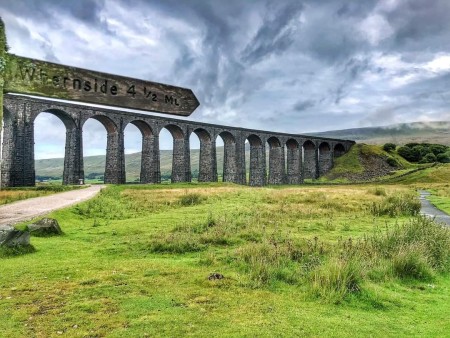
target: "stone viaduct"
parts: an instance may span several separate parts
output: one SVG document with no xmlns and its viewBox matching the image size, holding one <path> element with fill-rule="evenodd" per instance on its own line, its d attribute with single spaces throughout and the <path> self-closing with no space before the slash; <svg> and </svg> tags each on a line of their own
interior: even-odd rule
<svg viewBox="0 0 450 338">
<path fill-rule="evenodd" d="M 218 180 L 216 150 L 216 139 L 220 136 L 224 142 L 223 181 L 254 186 L 262 186 L 266 184 L 301 184 L 307 178 L 316 178 L 330 170 L 336 157 L 340 156 L 349 150 L 355 141 L 334 139 L 247 129 L 128 112 L 36 98 L 5 94 L 4 99 L 4 122 L 1 173 L 1 187 L 33 186 L 35 182 L 34 155 L 34 120 L 42 112 L 52 113 L 61 119 L 66 128 L 66 138 L 63 180 L 63 184 L 78 184 L 80 179 L 84 179 L 82 136 L 83 124 L 92 117 L 102 123 L 107 132 L 106 162 L 104 179 L 106 183 L 121 184 L 125 183 L 124 129 L 131 122 L 142 132 L 142 153 L 140 183 L 161 183 L 160 166 L 159 133 L 164 127 L 173 135 L 173 149 L 172 182 L 191 182 L 189 137 L 194 132 L 200 140 L 200 161 L 198 182 L 214 182 Z M 248 182 L 245 161 L 245 144 L 247 139 L 250 149 L 250 160 Z M 266 169 L 266 147 L 269 148 L 269 165 Z"/>
</svg>

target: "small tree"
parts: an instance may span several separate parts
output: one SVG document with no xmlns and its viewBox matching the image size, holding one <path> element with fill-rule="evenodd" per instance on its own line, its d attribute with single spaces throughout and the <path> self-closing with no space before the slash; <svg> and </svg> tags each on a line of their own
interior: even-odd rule
<svg viewBox="0 0 450 338">
<path fill-rule="evenodd" d="M 443 163 L 450 163 L 450 150 L 449 152 L 438 154 L 436 157 L 438 162 Z"/>
<path fill-rule="evenodd" d="M 383 145 L 383 150 L 387 152 L 391 152 L 395 150 L 396 149 L 396 145 L 393 143 L 387 143 Z"/>
<path fill-rule="evenodd" d="M 432 163 L 437 161 L 436 157 L 433 153 L 429 153 L 427 154 L 421 159 L 419 163 Z"/>
</svg>

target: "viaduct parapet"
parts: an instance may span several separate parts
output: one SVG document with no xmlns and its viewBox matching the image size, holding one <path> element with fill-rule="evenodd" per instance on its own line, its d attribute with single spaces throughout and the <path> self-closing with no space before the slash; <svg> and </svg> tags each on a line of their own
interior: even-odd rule
<svg viewBox="0 0 450 338">
<path fill-rule="evenodd" d="M 78 184 L 80 179 L 84 179 L 82 137 L 83 125 L 89 119 L 95 119 L 102 123 L 107 132 L 107 143 L 104 183 L 121 184 L 125 183 L 124 131 L 128 124 L 134 124 L 142 134 L 142 153 L 140 177 L 140 183 L 161 183 L 159 137 L 160 131 L 165 127 L 173 137 L 173 145 L 172 182 L 191 182 L 190 150 L 189 137 L 194 132 L 200 140 L 200 160 L 198 182 L 218 182 L 216 147 L 216 139 L 220 136 L 224 144 L 223 181 L 254 186 L 262 186 L 268 184 L 301 184 L 306 178 L 317 178 L 331 169 L 334 159 L 342 155 L 350 149 L 355 141 L 247 129 L 141 114 L 15 95 L 6 94 L 3 101 L 4 107 L 4 118 L 1 175 L 1 187 L 28 186 L 35 186 L 34 149 L 34 121 L 41 112 L 51 113 L 61 119 L 66 129 L 66 138 L 63 180 L 63 184 Z M 245 146 L 247 140 L 250 148 L 249 174 L 247 179 L 245 159 Z M 269 161 L 266 167 L 266 147 L 268 147 Z"/>
</svg>

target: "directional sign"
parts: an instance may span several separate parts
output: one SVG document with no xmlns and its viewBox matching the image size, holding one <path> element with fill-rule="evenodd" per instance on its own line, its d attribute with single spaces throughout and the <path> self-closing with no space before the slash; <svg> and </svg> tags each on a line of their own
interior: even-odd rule
<svg viewBox="0 0 450 338">
<path fill-rule="evenodd" d="M 176 115 L 189 116 L 199 105 L 198 100 L 190 89 L 104 73 L 52 63 L 13 55 L 7 53 L 7 65 L 4 77 L 4 93 L 9 92 L 27 94 L 99 104 L 150 111 Z"/>
</svg>

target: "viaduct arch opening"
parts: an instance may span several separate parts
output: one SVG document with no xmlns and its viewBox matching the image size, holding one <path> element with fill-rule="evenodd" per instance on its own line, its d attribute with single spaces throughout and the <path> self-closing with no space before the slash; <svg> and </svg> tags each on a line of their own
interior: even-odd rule
<svg viewBox="0 0 450 338">
<path fill-rule="evenodd" d="M 101 114 L 97 114 L 89 118 L 83 125 L 84 126 L 88 123 L 95 126 L 95 123 L 88 121 L 91 119 L 100 122 L 106 131 L 106 150 L 104 176 L 104 183 L 117 184 L 123 184 L 126 182 L 125 173 L 124 139 L 123 133 L 113 121 L 113 120 L 106 116 Z M 97 127 L 94 127 L 97 134 L 99 129 L 97 123 Z M 85 140 L 83 136 L 83 144 Z"/>
<path fill-rule="evenodd" d="M 217 169 L 216 146 L 216 140 L 211 137 L 210 133 L 206 129 L 202 128 L 197 128 L 192 132 L 199 138 L 199 148 L 198 177 L 198 182 L 217 182 Z"/>
<path fill-rule="evenodd" d="M 78 136 L 78 128 L 73 118 L 63 110 L 55 109 L 48 109 L 37 112 L 31 119 L 31 131 L 35 141 L 37 135 L 39 140 L 45 135 L 57 140 L 58 136 L 53 133 L 59 133 L 66 136 L 62 144 L 56 144 L 57 148 L 64 149 L 62 179 L 62 184 L 78 184 L 80 178 L 80 169 L 82 174 L 83 161 L 81 151 L 81 144 Z M 35 161 L 36 147 L 34 141 L 30 146 L 30 161 L 33 178 L 36 181 L 35 170 Z M 47 154 L 43 153 L 45 148 L 41 149 L 41 145 L 37 144 L 38 149 L 40 153 L 38 157 L 47 159 L 58 157 L 51 154 L 51 151 L 56 151 L 59 149 L 51 148 L 49 154 L 48 145 L 46 150 Z M 45 122 L 56 122 L 56 126 L 45 125 Z M 54 147 L 55 143 L 53 140 L 52 144 Z M 41 130 L 46 130 L 42 134 Z M 50 136 L 48 132 L 50 128 Z"/>
<path fill-rule="evenodd" d="M 281 184 L 285 183 L 286 170 L 285 167 L 285 151 L 284 146 L 278 138 L 271 136 L 267 141 L 269 148 L 268 184 Z"/>
<path fill-rule="evenodd" d="M 333 158 L 331 148 L 328 142 L 322 142 L 319 146 L 319 175 L 322 175 L 329 171 L 332 167 L 333 163 Z"/>
<path fill-rule="evenodd" d="M 248 184 L 251 186 L 261 186 L 265 185 L 266 181 L 266 168 L 265 147 L 260 137 L 254 134 L 252 134 L 247 137 L 247 139 L 249 146 L 249 167 Z"/>
<path fill-rule="evenodd" d="M 65 148 L 67 128 L 65 124 L 60 117 L 55 114 L 48 112 L 40 112 L 35 118 L 33 122 L 33 132 L 35 141 L 33 146 L 34 164 L 36 182 L 44 182 L 57 181 L 62 182 L 66 162 L 65 159 Z"/>
<path fill-rule="evenodd" d="M 288 139 L 286 143 L 286 159 L 287 157 L 286 164 L 286 180 L 287 184 L 298 184 L 303 183 L 302 166 L 302 149 L 300 146 L 299 142 L 294 139 Z"/>
<path fill-rule="evenodd" d="M 183 182 L 191 182 L 190 161 L 190 153 L 189 138 L 182 129 L 178 126 L 174 124 L 168 124 L 163 128 L 169 131 L 173 139 L 172 161 L 171 168 L 171 174 L 170 181 L 174 183 Z"/>
<path fill-rule="evenodd" d="M 222 166 L 222 182 L 235 182 L 237 175 L 236 152 L 236 140 L 234 136 L 230 132 L 226 131 L 221 131 L 218 136 L 216 140 L 220 139 L 223 144 L 222 163 L 221 168 Z M 217 159 L 216 164 L 220 161 Z"/>
<path fill-rule="evenodd" d="M 318 162 L 316 146 L 311 140 L 306 140 L 303 144 L 303 159 L 304 179 L 316 179 L 318 176 Z"/>
<path fill-rule="evenodd" d="M 341 143 L 337 143 L 334 148 L 334 157 L 337 158 L 345 154 L 345 147 Z"/>
</svg>

